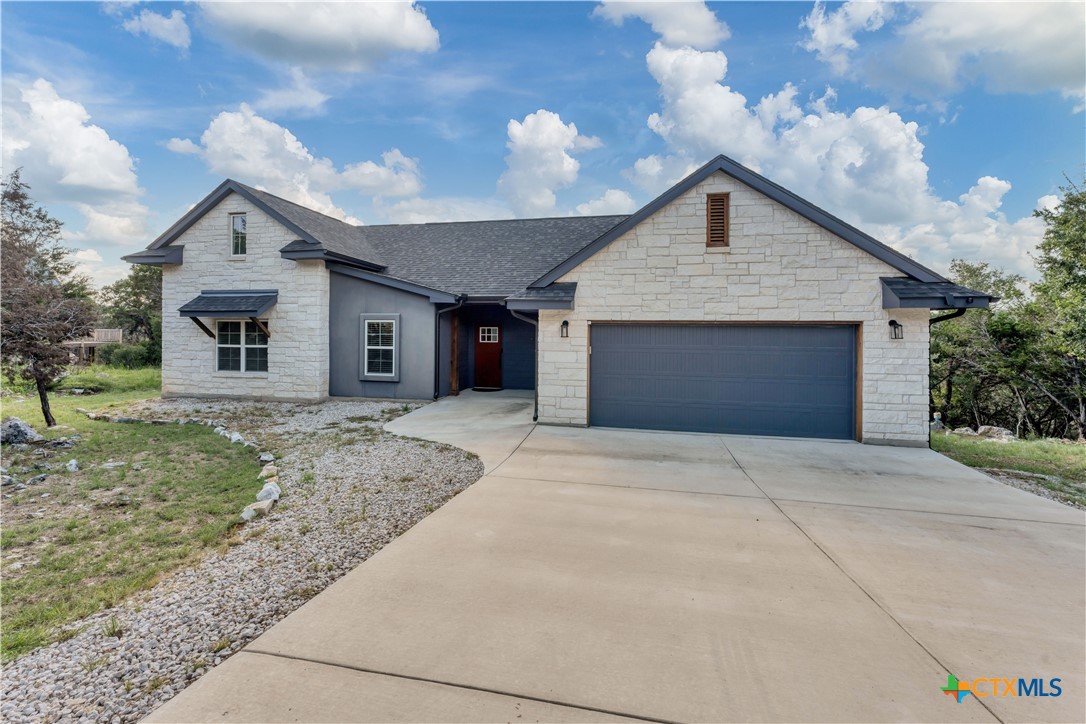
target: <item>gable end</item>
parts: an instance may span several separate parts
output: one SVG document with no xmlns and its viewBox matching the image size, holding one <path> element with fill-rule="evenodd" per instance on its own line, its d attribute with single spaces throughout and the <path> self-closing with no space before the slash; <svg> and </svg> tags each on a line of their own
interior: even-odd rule
<svg viewBox="0 0 1086 724">
<path fill-rule="evenodd" d="M 725 156 L 720 155 L 694 172 L 622 222 L 567 259 L 531 284 L 531 288 L 544 287 L 554 282 L 649 217 L 716 172 L 724 173 L 905 274 L 922 282 L 947 282 L 945 278 L 766 178 Z"/>
</svg>

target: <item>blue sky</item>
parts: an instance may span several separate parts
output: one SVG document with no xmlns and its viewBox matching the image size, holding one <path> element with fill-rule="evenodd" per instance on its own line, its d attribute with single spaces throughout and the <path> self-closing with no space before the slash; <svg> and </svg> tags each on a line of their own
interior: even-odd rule
<svg viewBox="0 0 1086 724">
<path fill-rule="evenodd" d="M 1040 204 L 1053 204 L 1066 175 L 1081 182 L 1086 162 L 1084 114 L 1086 4 L 1073 3 L 620 3 L 104 3 L 2 3 L 4 174 L 20 165 L 36 199 L 66 223 L 66 237 L 98 284 L 111 282 L 127 271 L 119 256 L 143 247 L 228 175 L 357 224 L 631 212 L 717 153 L 726 153 L 936 269 L 945 269 L 952 258 L 980 259 L 1025 274 L 1042 227 L 1029 214 Z"/>
</svg>

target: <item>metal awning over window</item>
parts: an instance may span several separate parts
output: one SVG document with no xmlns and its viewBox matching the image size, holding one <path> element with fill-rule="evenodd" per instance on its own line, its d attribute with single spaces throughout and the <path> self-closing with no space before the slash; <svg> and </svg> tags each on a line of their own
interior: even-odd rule
<svg viewBox="0 0 1086 724">
<path fill-rule="evenodd" d="M 258 319 L 276 304 L 278 297 L 278 290 L 203 290 L 201 294 L 184 305 L 179 310 L 181 316 L 191 318 L 208 336 L 215 337 L 214 333 L 200 321 L 199 317 L 224 319 L 248 319 L 257 324 L 265 335 L 270 336 L 265 326 Z"/>
</svg>

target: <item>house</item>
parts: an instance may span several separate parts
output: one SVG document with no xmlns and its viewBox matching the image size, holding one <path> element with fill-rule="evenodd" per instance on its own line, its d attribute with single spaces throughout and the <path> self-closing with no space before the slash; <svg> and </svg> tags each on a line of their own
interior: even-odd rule
<svg viewBox="0 0 1086 724">
<path fill-rule="evenodd" d="M 994 297 L 957 285 L 729 158 L 718 156 L 633 215 L 368 226 L 351 225 L 229 179 L 146 248 L 125 260 L 163 268 L 163 396 L 234 396 L 315 402 L 330 396 L 429 399 L 473 389 L 534 389 L 539 423 L 844 439 L 908 445 L 927 445 L 929 310 L 985 307 Z"/>
</svg>

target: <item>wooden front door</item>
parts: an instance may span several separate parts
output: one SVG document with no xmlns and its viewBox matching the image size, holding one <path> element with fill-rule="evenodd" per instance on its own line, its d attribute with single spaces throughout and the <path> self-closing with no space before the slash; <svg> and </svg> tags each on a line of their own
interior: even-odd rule
<svg viewBox="0 0 1086 724">
<path fill-rule="evenodd" d="M 475 388 L 500 389 L 502 385 L 501 354 L 501 327 L 494 325 L 477 327 L 475 338 Z"/>
</svg>

